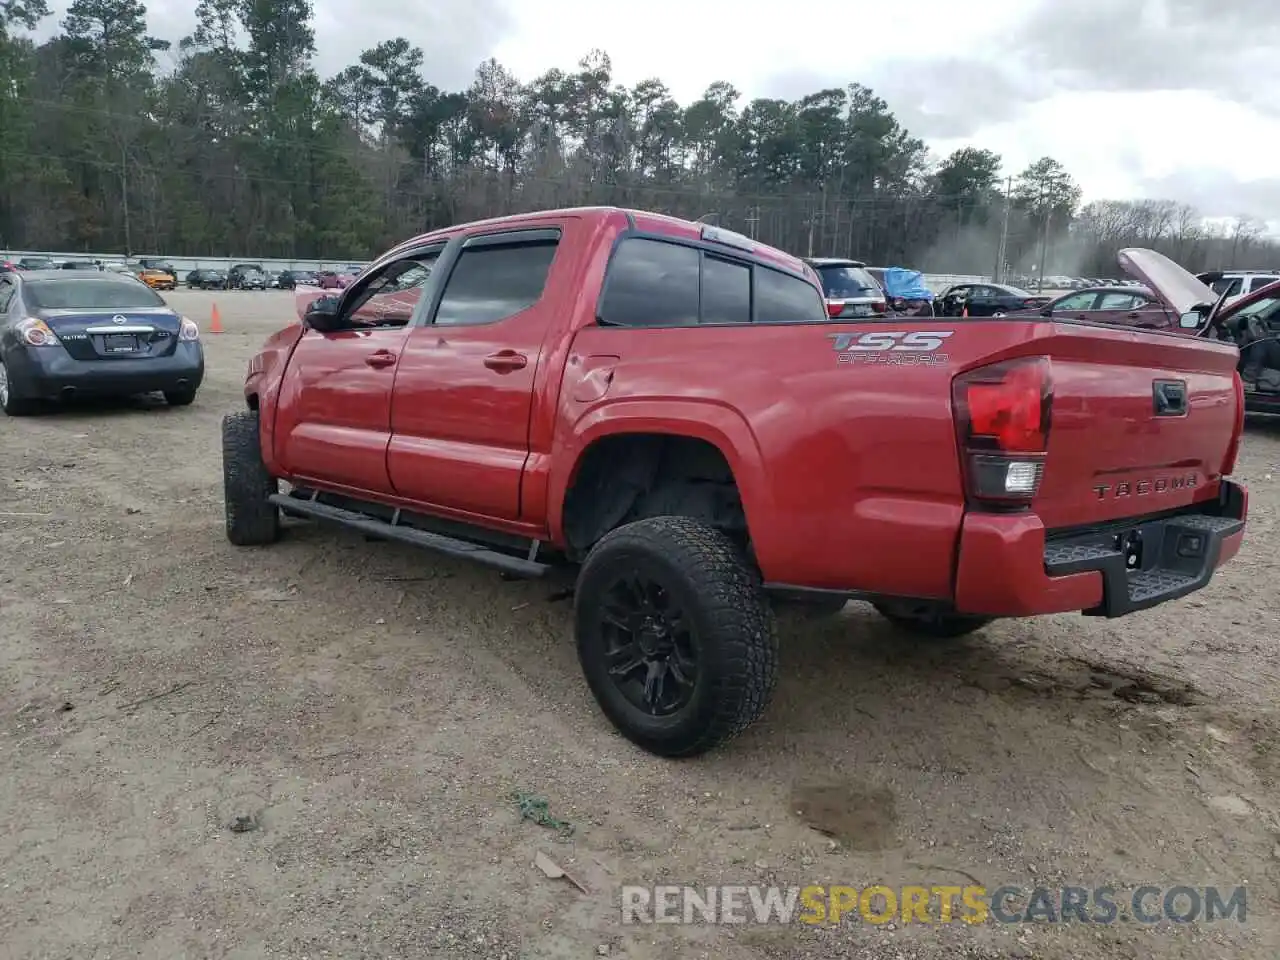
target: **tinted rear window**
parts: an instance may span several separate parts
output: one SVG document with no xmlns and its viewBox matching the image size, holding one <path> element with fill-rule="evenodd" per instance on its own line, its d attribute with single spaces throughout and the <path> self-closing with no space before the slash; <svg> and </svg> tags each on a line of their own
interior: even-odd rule
<svg viewBox="0 0 1280 960">
<path fill-rule="evenodd" d="M 35 280 L 25 285 L 25 296 L 32 306 L 41 309 L 109 309 L 114 310 L 165 306 L 165 300 L 141 283 L 90 279 Z"/>
<path fill-rule="evenodd" d="M 874 277 L 864 268 L 851 266 L 825 266 L 817 269 L 822 281 L 825 295 L 832 299 L 846 299 L 878 295 L 881 291 Z"/>
<path fill-rule="evenodd" d="M 606 286 L 600 312 L 602 322 L 611 325 L 640 326 L 692 325 L 698 323 L 700 253 L 692 247 L 641 238 L 629 238 L 621 243 L 609 264 Z"/>
</svg>

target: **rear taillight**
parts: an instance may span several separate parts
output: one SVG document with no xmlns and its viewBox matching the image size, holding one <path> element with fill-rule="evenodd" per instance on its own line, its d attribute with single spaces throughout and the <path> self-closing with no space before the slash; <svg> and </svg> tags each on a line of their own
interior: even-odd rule
<svg viewBox="0 0 1280 960">
<path fill-rule="evenodd" d="M 1031 309 L 1039 306 L 1041 301 L 1036 300 L 1032 299 L 1024 300 L 1023 307 L 1027 309 Z"/>
<path fill-rule="evenodd" d="M 199 329 L 197 324 L 193 321 L 186 317 L 182 317 L 180 323 L 179 341 L 195 341 L 199 340 Z"/>
<path fill-rule="evenodd" d="M 835 301 L 827 300 L 826 305 L 827 313 L 829 318 L 836 318 L 840 316 L 843 311 L 844 307 L 843 301 Z"/>
<path fill-rule="evenodd" d="M 872 311 L 878 314 L 884 314 L 887 310 L 887 304 L 883 301 L 872 301 Z"/>
<path fill-rule="evenodd" d="M 952 396 L 960 452 L 963 460 L 967 493 L 971 500 L 992 505 L 1027 505 L 1036 495 L 1044 470 L 1050 426 L 1053 391 L 1051 367 L 1048 357 L 1033 357 L 1001 362 L 962 374 L 953 381 Z"/>
<path fill-rule="evenodd" d="M 59 339 L 43 320 L 33 318 L 24 320 L 17 325 L 17 332 L 20 339 L 23 344 L 34 347 L 55 346 L 59 344 Z"/>
<path fill-rule="evenodd" d="M 1234 391 L 1236 406 L 1236 419 L 1232 437 L 1223 463 L 1222 474 L 1227 476 L 1233 473 L 1237 460 L 1243 433 L 1245 418 L 1245 398 L 1242 378 L 1238 370 L 1234 374 Z"/>
</svg>

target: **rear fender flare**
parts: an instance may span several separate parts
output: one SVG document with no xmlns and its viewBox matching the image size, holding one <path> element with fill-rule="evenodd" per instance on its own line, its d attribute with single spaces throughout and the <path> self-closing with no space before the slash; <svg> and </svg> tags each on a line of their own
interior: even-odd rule
<svg viewBox="0 0 1280 960">
<path fill-rule="evenodd" d="M 601 438 L 631 434 L 661 434 L 699 439 L 714 445 L 725 458 L 737 485 L 748 527 L 752 534 L 761 527 L 755 519 L 768 516 L 772 500 L 767 483 L 763 457 L 752 431 L 741 414 L 729 406 L 711 400 L 619 400 L 595 407 L 574 423 L 557 444 L 549 479 L 548 528 L 553 543 L 565 544 L 564 517 L 565 500 L 588 448 Z"/>
</svg>

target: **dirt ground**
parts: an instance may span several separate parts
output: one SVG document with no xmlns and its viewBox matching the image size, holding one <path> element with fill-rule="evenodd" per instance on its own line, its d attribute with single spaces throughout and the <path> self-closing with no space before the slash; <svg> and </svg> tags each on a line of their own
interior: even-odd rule
<svg viewBox="0 0 1280 960">
<path fill-rule="evenodd" d="M 692 762 L 663 762 L 616 736 L 590 699 L 571 644 L 570 607 L 547 583 L 507 583 L 488 570 L 296 521 L 280 544 L 261 550 L 231 548 L 222 532 L 219 418 L 238 406 L 245 363 L 265 335 L 291 317 L 288 293 L 175 293 L 170 300 L 206 327 L 215 298 L 226 332 L 207 337 L 208 380 L 193 407 L 168 410 L 161 401 L 79 408 L 0 423 L 0 763 L 0 956 L 37 958 L 178 957 L 710 958 L 1272 958 L 1280 944 L 1280 768 L 1276 522 L 1280 485 L 1280 425 L 1251 424 L 1238 473 L 1252 488 L 1246 548 L 1202 593 L 1118 622 L 1063 616 L 996 624 L 959 646 L 934 650 L 908 641 L 857 603 L 832 622 L 784 622 L 782 681 L 768 716 L 725 750 Z M 988 886 L 1248 885 L 1248 921 L 1182 925 L 1098 924 L 621 926 L 621 884 L 971 884 Z M 521 818 L 514 793 L 541 796 L 572 835 Z M 544 876 L 532 863 L 540 850 L 571 872 L 590 892 Z"/>
</svg>

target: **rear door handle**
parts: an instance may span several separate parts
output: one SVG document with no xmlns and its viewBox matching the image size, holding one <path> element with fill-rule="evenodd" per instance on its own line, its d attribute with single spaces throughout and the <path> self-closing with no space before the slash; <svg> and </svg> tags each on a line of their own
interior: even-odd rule
<svg viewBox="0 0 1280 960">
<path fill-rule="evenodd" d="M 504 350 L 486 357 L 483 364 L 488 368 L 501 373 L 513 372 L 523 368 L 527 365 L 527 357 L 512 350 Z"/>
<path fill-rule="evenodd" d="M 396 363 L 396 355 L 390 351 L 380 350 L 371 354 L 365 358 L 365 363 L 370 366 L 376 368 L 384 368 L 392 365 Z"/>
</svg>

